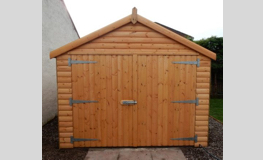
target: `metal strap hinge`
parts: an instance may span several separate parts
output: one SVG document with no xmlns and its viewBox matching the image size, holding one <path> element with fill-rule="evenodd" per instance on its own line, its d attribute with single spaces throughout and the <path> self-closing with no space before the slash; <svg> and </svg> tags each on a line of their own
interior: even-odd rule
<svg viewBox="0 0 263 160">
<path fill-rule="evenodd" d="M 176 64 L 188 64 L 197 65 L 198 68 L 200 65 L 200 60 L 201 59 L 197 58 L 197 61 L 182 61 L 176 62 L 174 61 L 171 63 Z"/>
<path fill-rule="evenodd" d="M 97 63 L 97 61 L 83 61 L 71 60 L 71 58 L 68 58 L 68 66 L 71 66 L 71 64 L 86 64 L 93 63 Z"/>
<path fill-rule="evenodd" d="M 171 140 L 184 140 L 195 141 L 193 142 L 197 143 L 197 140 L 198 136 L 196 135 L 193 137 L 179 138 L 171 138 Z"/>
<path fill-rule="evenodd" d="M 70 142 L 73 143 L 79 141 L 99 141 L 99 139 L 90 139 L 78 138 L 74 138 L 72 135 L 70 138 Z"/>
<path fill-rule="evenodd" d="M 199 100 L 197 97 L 196 100 L 192 100 L 180 101 L 171 101 L 171 103 L 195 103 L 197 107 L 199 104 Z"/>
<path fill-rule="evenodd" d="M 98 101 L 90 100 L 72 100 L 72 98 L 70 98 L 69 101 L 70 106 L 72 106 L 73 103 L 98 103 Z"/>
</svg>

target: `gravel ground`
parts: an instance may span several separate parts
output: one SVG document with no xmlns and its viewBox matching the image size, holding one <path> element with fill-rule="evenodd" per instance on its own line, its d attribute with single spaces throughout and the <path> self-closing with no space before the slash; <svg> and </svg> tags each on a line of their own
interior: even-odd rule
<svg viewBox="0 0 263 160">
<path fill-rule="evenodd" d="M 217 121 L 212 118 L 209 118 L 209 142 L 208 147 L 204 147 L 207 151 L 220 159 L 223 159 L 223 124 Z M 190 160 L 200 159 L 205 160 L 215 159 L 206 153 L 202 148 L 188 147 L 180 147 L 186 158 L 187 158 Z"/>
<path fill-rule="evenodd" d="M 57 123 L 58 125 L 57 117 L 56 117 L 48 123 L 42 127 L 42 159 L 45 160 L 83 160 L 88 152 L 88 148 L 83 148 L 63 149 L 59 149 L 58 146 L 58 128 Z M 205 147 L 206 150 L 211 153 L 217 157 L 221 159 L 223 158 L 223 124 L 222 124 L 211 118 L 209 120 L 209 142 L 208 147 Z M 205 152 L 202 148 L 188 147 L 180 147 L 186 158 L 190 160 L 202 159 L 203 160 L 214 159 Z"/>
<path fill-rule="evenodd" d="M 88 151 L 88 148 L 83 148 L 63 149 L 59 149 L 58 144 L 58 121 L 56 116 L 55 118 L 46 124 L 42 127 L 42 160 L 83 160 L 85 157 Z"/>
</svg>

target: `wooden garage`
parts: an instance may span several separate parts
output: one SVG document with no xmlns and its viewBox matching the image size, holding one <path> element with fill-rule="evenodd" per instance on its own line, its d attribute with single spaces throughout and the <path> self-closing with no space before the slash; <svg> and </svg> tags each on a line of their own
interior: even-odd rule
<svg viewBox="0 0 263 160">
<path fill-rule="evenodd" d="M 204 146 L 208 146 L 208 126 L 209 104 L 211 59 L 216 59 L 216 54 L 161 26 L 137 14 L 136 8 L 134 8 L 132 14 L 90 34 L 57 49 L 50 53 L 50 58 L 56 58 L 57 72 L 59 137 L 59 148 L 88 147 L 113 147 L 168 146 Z"/>
</svg>

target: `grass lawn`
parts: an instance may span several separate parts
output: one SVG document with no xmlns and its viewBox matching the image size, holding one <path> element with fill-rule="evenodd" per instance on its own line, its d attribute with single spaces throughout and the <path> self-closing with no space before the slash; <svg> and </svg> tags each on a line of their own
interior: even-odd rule
<svg viewBox="0 0 263 160">
<path fill-rule="evenodd" d="M 222 122 L 223 122 L 223 99 L 210 99 L 210 115 Z"/>
</svg>

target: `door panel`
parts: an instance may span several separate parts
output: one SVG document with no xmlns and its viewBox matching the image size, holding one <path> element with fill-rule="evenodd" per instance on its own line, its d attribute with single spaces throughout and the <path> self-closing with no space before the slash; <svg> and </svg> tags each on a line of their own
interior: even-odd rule
<svg viewBox="0 0 263 160">
<path fill-rule="evenodd" d="M 97 141 L 90 141 L 74 142 L 74 147 L 92 147 L 131 146 L 163 146 L 186 145 L 193 145 L 194 141 L 178 141 L 170 140 L 171 138 L 194 137 L 195 104 L 179 103 L 171 103 L 171 101 L 195 100 L 196 69 L 196 65 L 177 64 L 173 64 L 172 61 L 196 61 L 197 56 L 148 56 L 144 55 L 140 56 L 118 55 L 71 55 L 72 60 L 89 61 L 97 61 L 97 63 L 91 64 L 72 64 L 72 70 L 73 100 L 95 100 L 99 103 L 73 104 L 73 114 L 74 138 L 100 139 Z M 137 100 L 137 105 L 121 105 L 120 100 Z M 135 93 L 137 99 L 133 99 Z"/>
<path fill-rule="evenodd" d="M 194 145 L 193 141 L 176 141 L 170 140 L 171 138 L 194 137 L 194 132 L 195 104 L 179 103 L 171 103 L 171 101 L 175 101 L 194 100 L 195 98 L 196 65 L 177 64 L 173 64 L 172 61 L 196 61 L 196 56 L 154 56 L 138 56 L 138 102 L 137 106 L 138 112 L 138 146 L 151 146 L 184 145 Z"/>
<path fill-rule="evenodd" d="M 133 134 L 132 129 L 132 115 L 133 117 L 132 109 L 133 105 L 125 106 L 120 104 L 120 100 L 132 100 L 132 89 L 133 85 L 132 76 L 133 72 L 132 67 L 132 56 L 92 55 L 85 55 L 77 56 L 71 55 L 72 60 L 97 61 L 95 64 L 72 64 L 72 70 L 73 100 L 95 100 L 99 103 L 73 104 L 73 114 L 74 138 L 100 139 L 97 141 L 92 141 L 74 142 L 74 147 L 117 146 L 132 146 L 132 138 Z"/>
</svg>

